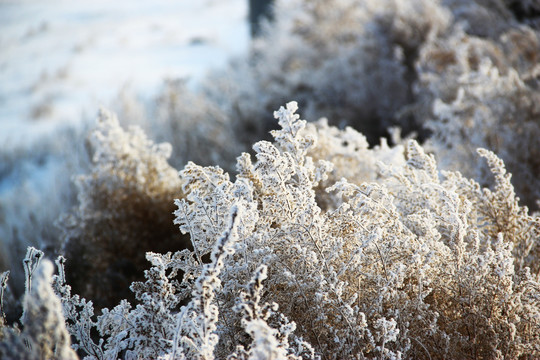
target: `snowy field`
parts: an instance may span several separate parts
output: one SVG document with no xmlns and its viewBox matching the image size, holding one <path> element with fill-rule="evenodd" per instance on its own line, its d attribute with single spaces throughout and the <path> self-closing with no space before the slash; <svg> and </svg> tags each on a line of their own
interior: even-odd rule
<svg viewBox="0 0 540 360">
<path fill-rule="evenodd" d="M 248 38 L 247 0 L 139 0 L 135 1 L 119 0 L 113 2 L 102 0 L 26 0 L 0 1 L 0 145 L 4 149 L 37 136 L 50 135 L 59 124 L 75 123 L 84 118 L 93 118 L 99 106 L 108 106 L 124 89 L 144 100 L 153 96 L 165 78 L 188 78 L 194 84 L 208 69 L 223 66 L 231 56 L 240 54 L 245 50 Z"/>
<path fill-rule="evenodd" d="M 166 79 L 186 79 L 188 85 L 194 88 L 207 71 L 224 66 L 231 57 L 240 56 L 247 50 L 249 34 L 247 16 L 249 3 L 245 0 L 118 0 L 113 2 L 102 0 L 0 0 L 0 270 L 17 267 L 27 245 L 42 246 L 40 238 L 60 239 L 54 224 L 60 213 L 66 211 L 73 202 L 72 177 L 82 171 L 79 165 L 73 162 L 85 146 L 76 142 L 84 138 L 89 124 L 93 124 L 99 107 L 116 109 L 123 94 L 127 94 L 139 104 L 152 103 Z"/>
</svg>

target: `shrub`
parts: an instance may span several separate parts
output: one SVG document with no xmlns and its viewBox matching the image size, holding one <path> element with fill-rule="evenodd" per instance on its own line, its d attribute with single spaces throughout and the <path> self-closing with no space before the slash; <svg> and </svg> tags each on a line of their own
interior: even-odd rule
<svg viewBox="0 0 540 360">
<path fill-rule="evenodd" d="M 174 206 L 171 199 L 181 195 L 181 183 L 176 171 L 166 162 L 172 151 L 169 144 L 155 144 L 147 138 L 140 128 L 133 127 L 127 132 L 120 127 L 115 116 L 107 111 L 100 111 L 97 126 L 89 138 L 89 145 L 94 152 L 90 172 L 77 178 L 76 183 L 78 190 L 78 206 L 59 220 L 64 232 L 64 246 L 67 259 L 68 279 L 77 293 L 94 300 L 97 307 L 110 306 L 127 297 L 132 297 L 128 289 L 130 283 L 142 277 L 146 262 L 144 255 L 146 251 L 165 251 L 182 249 L 186 245 L 172 223 Z"/>
<path fill-rule="evenodd" d="M 516 190 L 523 204 L 536 210 L 538 169 L 536 150 L 538 107 L 538 60 L 540 56 L 540 41 L 534 17 L 538 7 L 530 2 L 476 0 L 472 1 L 455 0 L 433 1 L 418 0 L 398 1 L 390 0 L 378 1 L 341 0 L 330 3 L 317 0 L 298 0 L 275 3 L 273 21 L 263 26 L 262 34 L 251 42 L 248 57 L 234 61 L 227 69 L 215 72 L 205 80 L 196 94 L 181 84 L 168 84 L 157 102 L 154 119 L 159 119 L 160 126 L 148 125 L 151 136 L 174 144 L 176 164 L 180 168 L 189 160 L 205 165 L 217 164 L 229 171 L 235 154 L 246 149 L 256 140 L 267 139 L 267 133 L 276 126 L 270 112 L 289 98 L 298 99 L 307 117 L 314 120 L 324 116 L 341 129 L 348 125 L 363 133 L 371 146 L 376 145 L 382 135 L 390 139 L 389 127 L 398 125 L 404 134 L 414 134 L 420 143 L 426 141 L 426 149 L 435 154 L 442 168 L 459 171 L 486 186 L 490 185 L 489 169 L 476 155 L 476 148 L 481 147 L 493 151 L 504 160 L 515 179 Z M 219 151 L 199 151 L 207 144 Z"/>
<path fill-rule="evenodd" d="M 315 190 L 331 169 L 331 164 L 323 161 L 316 163 L 306 155 L 316 138 L 301 136 L 305 122 L 297 120 L 294 103 L 276 113 L 283 129 L 273 133 L 277 143 L 258 142 L 255 146 L 257 161 L 254 165 L 246 154 L 239 158 L 237 180 L 233 184 L 217 170 L 189 165 L 182 173 L 186 183 L 187 201 L 178 202 L 180 210 L 191 206 L 191 212 L 177 210 L 177 218 L 183 231 L 190 233 L 196 250 L 206 254 L 224 221 L 226 211 L 234 202 L 246 209 L 242 222 L 246 232 L 239 232 L 240 241 L 233 261 L 227 262 L 222 272 L 223 290 L 217 296 L 217 304 L 233 304 L 235 297 L 256 267 L 262 263 L 268 267 L 268 278 L 265 283 L 268 299 L 277 303 L 281 312 L 297 324 L 296 334 L 309 341 L 317 353 L 326 358 L 371 357 L 498 357 L 514 358 L 535 352 L 539 339 L 527 330 L 538 326 L 530 315 L 538 311 L 536 275 L 531 275 L 525 266 L 533 266 L 540 227 L 538 221 L 517 205 L 509 179 L 500 160 L 491 153 L 482 151 L 496 176 L 496 190 L 481 189 L 474 181 L 464 179 L 457 173 L 439 173 L 434 160 L 413 141 L 407 146 L 407 160 L 383 167 L 376 182 L 355 184 L 342 179 L 329 189 L 338 207 L 325 210 L 317 205 Z M 224 338 L 221 358 L 234 344 L 234 338 L 241 322 L 225 305 L 220 310 L 225 320 L 220 332 Z M 335 173 L 348 170 L 335 167 Z M 525 317 L 533 322 L 521 322 Z"/>
<path fill-rule="evenodd" d="M 167 161 L 173 150 L 166 144 L 156 145 L 139 129 L 122 130 L 114 116 L 104 111 L 89 142 L 95 154 L 89 173 L 78 178 L 79 206 L 61 219 L 68 261 L 66 281 L 63 258 L 58 258 L 55 291 L 62 302 L 67 328 L 79 353 L 91 359 L 126 358 L 289 358 L 540 358 L 540 309 L 539 220 L 521 204 L 533 207 L 538 197 L 538 73 L 539 43 L 534 5 L 526 1 L 336 1 L 301 0 L 277 3 L 274 23 L 253 43 L 249 58 L 232 65 L 226 72 L 209 77 L 201 95 L 192 93 L 181 83 L 169 83 L 158 101 L 154 119 L 159 124 L 145 127 L 155 138 L 174 143 L 174 165 L 185 166 L 179 177 Z M 38 348 L 51 356 L 67 345 L 61 334 L 41 343 L 39 331 L 51 332 L 30 324 L 24 315 L 21 330 L 3 325 L 0 349 L 33 352 Z M 47 287 L 41 287 L 37 295 L 28 284 L 24 314 L 49 314 L 55 325 L 64 322 Z M 298 119 L 294 102 L 274 113 L 282 129 L 272 131 L 273 143 L 264 135 L 274 127 L 269 111 L 292 96 L 297 97 L 310 119 L 328 115 L 335 125 L 352 124 L 366 136 L 346 126 L 342 131 L 323 120 L 309 124 Z M 378 138 L 397 123 L 406 133 L 428 127 L 430 137 L 424 145 L 395 138 L 393 146 Z M 243 153 L 236 161 L 237 173 L 231 176 L 232 158 L 255 139 L 265 138 L 254 145 L 252 154 Z M 6 272 L 2 276 L 2 311 L 11 300 L 4 296 Z M 22 211 L 6 206 L 9 220 Z M 172 222 L 191 240 L 190 248 Z M 505 166 L 514 174 L 515 190 Z"/>
<path fill-rule="evenodd" d="M 52 280 L 54 268 L 51 262 L 46 259 L 42 260 L 43 253 L 29 247 L 24 263 L 26 276 L 26 290 L 23 304 L 24 312 L 21 321 L 23 328 L 21 332 L 17 327 L 9 328 L 4 326 L 3 319 L 0 319 L 0 358 L 8 360 L 23 359 L 41 359 L 64 360 L 78 359 L 77 355 L 70 346 L 70 335 L 66 328 L 61 301 L 54 292 L 52 286 Z"/>
<path fill-rule="evenodd" d="M 377 1 L 343 0 L 330 2 L 317 0 L 277 1 L 274 10 L 274 21 L 263 30 L 263 34 L 252 41 L 248 59 L 236 61 L 227 71 L 211 76 L 205 89 L 206 93 L 229 114 L 236 131 L 251 142 L 265 137 L 268 131 L 275 126 L 270 112 L 290 98 L 296 98 L 308 117 L 315 120 L 326 115 L 335 125 L 348 124 L 362 132 L 372 144 L 377 143 L 380 136 L 385 135 L 388 127 L 399 123 L 407 133 L 418 128 L 409 118 L 404 117 L 399 120 L 395 117 L 402 107 L 413 102 L 412 86 L 416 78 L 414 66 L 418 51 L 425 42 L 445 32 L 451 23 L 451 13 L 437 1 Z"/>
<path fill-rule="evenodd" d="M 418 89 L 418 104 L 428 104 L 424 117 L 433 119 L 425 123 L 433 132 L 425 147 L 436 153 L 443 168 L 458 170 L 467 176 L 475 178 L 483 185 L 491 184 L 489 177 L 489 170 L 476 155 L 476 149 L 480 147 L 489 149 L 500 156 L 513 174 L 516 190 L 524 205 L 537 209 L 535 202 L 540 196 L 539 190 L 540 159 L 538 137 L 540 130 L 540 93 L 537 80 L 540 43 L 539 34 L 527 28 L 507 30 L 495 42 L 458 33 L 447 39 L 441 39 L 424 48 L 419 65 L 421 85 Z"/>
<path fill-rule="evenodd" d="M 274 113 L 282 129 L 272 132 L 275 142 L 261 141 L 254 145 L 256 161 L 244 153 L 237 160 L 238 173 L 234 182 L 219 167 L 202 167 L 190 162 L 181 172 L 184 197 L 176 201 L 175 221 L 183 234 L 189 234 L 193 249 L 163 254 L 149 252 L 145 255 L 151 264 L 143 282 L 134 282 L 131 287 L 138 302 L 135 307 L 125 300 L 94 318 L 93 304 L 72 293 L 64 278 L 62 258 L 57 261 L 60 270 L 54 284 L 77 349 L 86 353 L 88 359 L 129 358 L 196 359 L 252 359 L 277 358 L 298 359 L 389 358 L 523 358 L 540 356 L 540 303 L 538 257 L 540 220 L 519 206 L 503 162 L 490 151 L 479 150 L 494 175 L 495 188 L 487 189 L 457 172 L 438 171 L 436 160 L 411 139 L 404 148 L 361 149 L 362 136 L 351 129 L 343 131 L 328 127 L 330 136 L 319 144 L 316 125 L 299 120 L 294 102 Z M 386 158 L 368 181 L 342 178 L 323 190 L 320 184 L 351 170 L 338 158 L 356 158 L 362 156 Z M 320 207 L 317 199 L 324 190 L 325 202 Z M 311 152 L 320 155 L 318 161 L 307 154 Z"/>
</svg>

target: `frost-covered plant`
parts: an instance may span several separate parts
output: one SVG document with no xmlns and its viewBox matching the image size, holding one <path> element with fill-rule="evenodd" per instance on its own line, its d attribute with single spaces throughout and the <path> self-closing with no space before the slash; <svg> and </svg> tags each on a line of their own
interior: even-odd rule
<svg viewBox="0 0 540 360">
<path fill-rule="evenodd" d="M 204 265 L 201 274 L 194 283 L 192 294 L 192 299 L 188 305 L 182 309 L 178 316 L 176 333 L 174 339 L 172 359 L 177 351 L 188 358 L 207 360 L 214 359 L 214 352 L 219 340 L 219 335 L 216 333 L 219 313 L 219 308 L 214 302 L 216 292 L 221 285 L 221 281 L 218 277 L 224 266 L 225 256 L 234 253 L 234 243 L 237 239 L 235 228 L 238 221 L 239 211 L 237 207 L 232 207 L 231 222 L 228 228 L 216 242 L 212 252 L 209 264 Z"/>
<path fill-rule="evenodd" d="M 262 138 L 273 126 L 270 111 L 291 97 L 297 98 L 308 118 L 316 119 L 326 115 L 335 124 L 348 124 L 364 133 L 371 145 L 375 145 L 390 125 L 399 124 L 405 133 L 416 131 L 422 141 L 432 134 L 429 150 L 436 153 L 442 168 L 457 170 L 487 186 L 489 170 L 476 155 L 476 147 L 487 148 L 502 157 L 515 178 L 515 186 L 523 204 L 536 209 L 538 172 L 535 152 L 537 133 L 540 44 L 538 29 L 515 13 L 519 7 L 532 14 L 536 7 L 527 2 L 480 0 L 408 1 L 320 1 L 300 0 L 276 3 L 274 21 L 267 25 L 263 35 L 253 41 L 249 61 L 238 60 L 228 71 L 209 78 L 206 92 L 229 116 L 231 124 L 244 139 Z M 489 63 L 499 71 L 498 80 L 486 73 L 486 67 Z M 441 112 L 440 101 L 451 107 L 451 114 Z M 455 103 L 460 87 L 465 95 L 459 98 L 464 104 Z"/>
<path fill-rule="evenodd" d="M 389 125 L 400 125 L 403 133 L 416 132 L 422 141 L 432 134 L 428 150 L 436 153 L 442 168 L 458 170 L 486 186 L 490 170 L 476 157 L 476 147 L 482 147 L 494 151 L 503 158 L 515 178 L 516 189 L 524 204 L 535 207 L 538 174 L 535 153 L 520 148 L 535 149 L 537 109 L 539 42 L 538 29 L 517 14 L 517 8 L 533 15 L 537 7 L 529 2 L 478 0 L 440 0 L 372 1 L 342 0 L 338 1 L 297 0 L 275 2 L 273 21 L 265 25 L 263 35 L 253 40 L 248 58 L 236 60 L 230 67 L 209 77 L 199 93 L 193 95 L 181 82 L 168 84 L 156 106 L 156 117 L 162 126 L 149 125 L 150 133 L 175 144 L 176 166 L 182 166 L 189 160 L 206 165 L 213 160 L 228 170 L 232 156 L 239 149 L 265 137 L 274 126 L 270 111 L 291 97 L 297 98 L 308 118 L 315 119 L 326 116 L 335 124 L 348 124 L 365 134 L 371 146 L 377 144 L 381 135 L 387 135 Z M 440 102 L 452 106 L 460 88 L 464 89 L 465 104 L 456 104 L 452 110 L 455 120 L 448 120 L 448 113 L 441 114 Z M 500 82 L 485 75 L 485 65 L 491 63 L 499 72 Z M 461 116 L 462 111 L 483 113 L 474 118 Z M 199 151 L 206 143 L 220 151 Z M 212 139 L 227 138 L 228 147 Z M 205 134 L 226 134 L 214 137 Z M 516 154 L 524 158 L 514 159 Z"/>
<path fill-rule="evenodd" d="M 123 358 L 129 359 L 146 358 L 156 358 L 171 348 L 174 325 L 174 316 L 171 311 L 178 305 L 178 299 L 174 293 L 174 288 L 165 273 L 170 264 L 164 264 L 159 257 L 148 253 L 147 257 L 151 262 L 153 266 L 150 270 L 145 271 L 146 283 L 135 282 L 131 287 L 140 303 L 134 309 L 128 301 L 123 300 L 112 309 L 104 308 L 99 316 L 95 316 L 93 302 L 72 293 L 71 288 L 66 282 L 64 270 L 65 259 L 61 256 L 56 262 L 60 273 L 55 279 L 55 289 L 61 298 L 69 332 L 76 341 L 73 346 L 85 359 L 97 359 L 101 360 Z"/>
<path fill-rule="evenodd" d="M 387 127 L 397 123 L 396 115 L 402 107 L 412 102 L 412 85 L 416 78 L 414 66 L 419 49 L 426 41 L 445 32 L 451 22 L 451 13 L 437 1 L 416 0 L 412 1 L 399 1 L 389 0 L 379 1 L 341 0 L 332 2 L 317 0 L 296 0 L 292 1 L 277 1 L 274 7 L 274 21 L 263 30 L 264 35 L 253 40 L 249 58 L 245 61 L 239 60 L 228 70 L 209 78 L 206 93 L 228 112 L 237 131 L 252 140 L 261 138 L 274 127 L 273 120 L 269 115 L 273 109 L 293 97 L 301 104 L 308 118 L 315 119 L 326 116 L 336 124 L 348 124 L 365 134 L 371 143 L 376 143 L 381 135 L 386 133 Z M 408 131 L 417 129 L 404 116 L 399 122 Z"/>
<path fill-rule="evenodd" d="M 485 188 L 457 172 L 439 171 L 434 158 L 412 139 L 404 146 L 367 149 L 364 137 L 350 129 L 339 131 L 323 123 L 309 124 L 299 118 L 295 101 L 275 112 L 281 129 L 271 132 L 275 142 L 261 141 L 254 145 L 255 161 L 246 152 L 238 158 L 235 182 L 219 167 L 202 167 L 190 162 L 181 172 L 183 198 L 176 200 L 175 222 L 192 241 L 192 249 L 163 254 L 147 252 L 152 267 L 145 272 L 145 281 L 131 284 L 137 304 L 125 301 L 95 317 L 93 303 L 73 294 L 64 274 L 63 257 L 57 260 L 59 272 L 54 287 L 61 300 L 68 330 L 74 340 L 74 346 L 86 359 L 141 358 L 180 359 L 334 359 L 353 358 L 366 359 L 523 358 L 540 356 L 540 271 L 538 267 L 540 220 L 519 205 L 502 160 L 487 150 L 479 150 L 494 175 L 494 189 Z M 34 284 L 35 265 L 44 254 L 29 249 L 27 261 L 28 283 Z M 15 329 L 6 329 L 2 342 L 19 346 Z M 353 164 L 364 164 L 375 173 L 371 175 L 348 169 Z M 33 309 L 26 300 L 22 324 L 29 320 Z M 379 160 L 376 169 L 371 160 L 361 160 L 365 156 Z M 335 180 L 342 174 L 358 178 Z"/>
<path fill-rule="evenodd" d="M 163 255 L 147 253 L 147 258 L 152 262 L 152 268 L 145 272 L 146 283 L 133 283 L 131 288 L 136 294 L 137 299 L 140 303 L 134 308 L 125 300 L 113 309 L 103 309 L 102 314 L 94 319 L 93 304 L 76 295 L 72 295 L 70 286 L 66 284 L 62 256 L 57 261 L 59 274 L 55 279 L 55 287 L 62 300 L 69 331 L 77 341 L 73 347 L 85 355 L 85 359 L 116 359 L 121 353 L 126 358 L 199 359 L 214 359 L 214 349 L 220 339 L 220 332 L 217 327 L 220 310 L 214 300 L 216 294 L 220 289 L 221 282 L 219 278 L 226 256 L 234 252 L 234 244 L 237 240 L 236 229 L 240 221 L 238 207 L 232 207 L 231 220 L 221 237 L 216 241 L 208 264 L 197 264 L 200 271 L 198 278 L 190 282 L 191 300 L 187 305 L 178 309 L 179 302 L 186 297 L 185 292 L 177 291 L 183 286 L 174 280 L 178 270 L 194 259 L 187 250 L 177 253 L 172 258 L 170 253 Z M 264 321 L 268 318 L 265 316 L 254 325 L 250 320 L 245 323 L 246 331 L 251 331 L 257 344 L 265 341 L 259 337 L 265 333 L 251 329 L 256 325 L 275 335 L 275 343 L 266 344 L 264 348 L 254 352 L 260 355 L 266 350 L 271 352 L 286 353 L 293 351 L 288 346 L 287 338 L 294 329 L 294 324 L 290 323 L 284 318 L 280 319 L 281 328 L 273 329 Z M 300 342 L 291 348 L 296 352 L 306 353 L 313 352 L 307 343 Z M 247 308 L 260 311 L 258 304 L 246 304 Z M 92 335 L 95 330 L 100 335 L 97 343 Z M 291 355 L 287 359 L 297 359 Z"/>
<path fill-rule="evenodd" d="M 419 104 L 427 104 L 427 111 L 423 116 L 434 119 L 426 123 L 433 133 L 426 146 L 436 153 L 443 168 L 458 170 L 466 176 L 475 178 L 483 185 L 489 184 L 489 170 L 476 155 L 476 149 L 480 147 L 493 151 L 504 160 L 513 175 L 517 192 L 523 203 L 533 208 L 540 195 L 539 190 L 540 159 L 538 138 L 540 133 L 540 95 L 537 77 L 539 73 L 540 39 L 538 33 L 526 28 L 509 30 L 501 35 L 499 39 L 490 41 L 458 33 L 447 39 L 438 40 L 423 49 L 419 65 L 420 79 L 418 90 Z"/>
<path fill-rule="evenodd" d="M 115 304 L 120 300 L 130 296 L 128 289 L 131 282 L 142 277 L 146 262 L 144 255 L 146 251 L 159 251 L 178 250 L 186 246 L 172 224 L 172 213 L 174 206 L 171 199 L 181 194 L 181 182 L 176 171 L 166 162 L 172 151 L 169 144 L 153 144 L 140 128 L 134 127 L 127 131 L 122 130 L 114 114 L 101 110 L 96 127 L 89 139 L 89 145 L 94 153 L 90 173 L 77 177 L 76 182 L 78 190 L 78 206 L 60 220 L 64 233 L 64 246 L 67 259 L 68 280 L 77 293 L 94 300 L 98 308 Z"/>
<path fill-rule="evenodd" d="M 27 283 L 27 291 L 23 302 L 24 314 L 21 320 L 22 332 L 16 327 L 6 327 L 0 326 L 0 357 L 7 360 L 24 359 L 40 360 L 44 359 L 61 360 L 79 359 L 71 346 L 70 335 L 67 330 L 65 323 L 61 301 L 54 292 L 52 286 L 52 276 L 54 268 L 49 260 L 38 261 L 43 253 L 29 247 L 28 255 L 24 262 L 30 266 L 32 272 L 27 272 L 28 278 L 34 280 Z M 37 260 L 35 254 L 41 254 Z"/>
<path fill-rule="evenodd" d="M 316 196 L 319 182 L 327 177 L 333 165 L 324 161 L 315 162 L 307 154 L 317 137 L 302 136 L 306 124 L 294 114 L 297 105 L 293 103 L 275 113 L 283 130 L 273 132 L 276 143 L 260 142 L 254 146 L 257 162 L 253 164 L 247 153 L 238 158 L 238 178 L 233 184 L 218 168 L 202 168 L 190 163 L 182 173 L 188 200 L 178 201 L 177 219 L 182 231 L 191 234 L 196 256 L 203 258 L 211 249 L 217 229 L 222 228 L 227 208 L 236 201 L 242 201 L 247 210 L 241 221 L 247 225 L 239 234 L 237 249 L 222 270 L 223 290 L 215 295 L 223 318 L 220 328 L 221 340 L 216 352 L 222 358 L 237 344 L 242 322 L 232 310 L 234 298 L 255 268 L 262 263 L 268 267 L 266 298 L 277 303 L 281 312 L 297 324 L 295 335 L 308 339 L 317 353 L 326 358 L 344 358 L 357 356 L 394 358 L 403 356 L 416 358 L 459 357 L 516 357 L 537 352 L 538 337 L 533 329 L 538 329 L 538 278 L 527 270 L 536 256 L 539 228 L 538 220 L 518 206 L 501 161 L 492 154 L 484 152 L 496 176 L 497 187 L 494 192 L 483 189 L 472 180 L 466 180 L 457 173 L 439 173 L 435 161 L 413 141 L 407 147 L 407 160 L 385 166 L 379 172 L 376 182 L 355 184 L 343 179 L 329 189 L 337 206 L 324 210 L 317 205 Z"/>
<path fill-rule="evenodd" d="M 9 278 L 10 271 L 6 271 L 0 274 L 0 326 L 1 326 L 6 323 L 6 321 L 4 309 L 4 305 L 5 301 L 4 299 L 5 291 L 7 287 L 7 283 Z"/>
<path fill-rule="evenodd" d="M 307 342 L 299 340 L 293 347 L 289 342 L 289 338 L 296 329 L 296 325 L 289 322 L 287 318 L 281 313 L 279 320 L 280 329 L 275 329 L 268 325 L 268 321 L 273 315 L 274 317 L 279 306 L 275 303 L 267 304 L 261 304 L 261 299 L 263 292 L 263 287 L 262 283 L 267 277 L 267 269 L 266 265 L 261 265 L 256 269 L 254 274 L 247 286 L 247 290 L 241 293 L 234 310 L 242 315 L 242 325 L 245 330 L 253 340 L 252 344 L 248 351 L 241 345 L 237 346 L 235 353 L 229 355 L 228 359 L 290 359 L 315 358 L 314 350 Z"/>
<path fill-rule="evenodd" d="M 331 205 L 335 197 L 328 194 L 325 189 L 343 178 L 358 184 L 375 181 L 379 178 L 378 162 L 391 163 L 396 165 L 405 163 L 404 152 L 404 140 L 400 138 L 398 129 L 394 134 L 393 142 L 397 145 L 390 147 L 385 138 L 381 138 L 379 145 L 370 147 L 366 137 L 362 134 L 350 127 L 341 130 L 333 126 L 328 126 L 327 119 L 323 118 L 316 122 L 307 123 L 302 133 L 303 136 L 310 136 L 317 139 L 308 150 L 307 155 L 316 160 L 324 160 L 333 164 L 333 170 L 327 174 L 327 178 L 320 183 L 316 191 L 318 205 L 325 209 Z"/>
</svg>

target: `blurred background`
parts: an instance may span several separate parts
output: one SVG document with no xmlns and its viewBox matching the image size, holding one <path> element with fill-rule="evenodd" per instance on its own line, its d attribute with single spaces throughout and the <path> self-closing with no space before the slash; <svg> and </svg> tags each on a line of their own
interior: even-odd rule
<svg viewBox="0 0 540 360">
<path fill-rule="evenodd" d="M 129 111 L 133 118 L 125 119 L 124 125 L 135 123 L 146 115 L 145 109 L 153 107 L 169 82 L 179 81 L 187 88 L 195 90 L 199 81 L 212 69 L 223 68 L 232 57 L 241 56 L 247 51 L 250 29 L 249 0 L 179 0 L 121 0 L 112 2 L 103 0 L 0 0 L 0 271 L 12 269 L 10 283 L 20 285 L 12 289 L 16 296 L 20 295 L 23 279 L 21 261 L 28 245 L 44 249 L 51 257 L 61 251 L 61 232 L 56 224 L 60 215 L 69 211 L 77 202 L 77 193 L 73 181 L 74 177 L 88 170 L 90 153 L 83 142 L 94 125 L 98 109 L 104 107 L 118 112 Z"/>
<path fill-rule="evenodd" d="M 143 100 L 153 97 L 166 78 L 186 78 L 191 86 L 210 68 L 222 67 L 230 57 L 246 51 L 249 32 L 247 0 L 204 0 L 200 1 L 144 0 L 133 1 L 121 0 L 112 2 L 101 0 L 48 0 L 40 1 L 0 1 L 0 145 L 4 148 L 22 140 L 27 143 L 29 137 L 38 136 L 60 124 L 79 122 L 87 117 L 94 117 L 98 106 L 111 106 L 119 94 L 128 91 Z"/>
</svg>

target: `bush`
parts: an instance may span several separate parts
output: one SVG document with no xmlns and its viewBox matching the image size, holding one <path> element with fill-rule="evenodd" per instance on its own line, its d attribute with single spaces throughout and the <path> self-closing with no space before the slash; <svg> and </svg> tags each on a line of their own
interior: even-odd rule
<svg viewBox="0 0 540 360">
<path fill-rule="evenodd" d="M 172 199 L 181 195 L 181 182 L 176 171 L 166 162 L 172 151 L 169 144 L 155 144 L 147 138 L 140 128 L 133 127 L 127 132 L 120 127 L 115 116 L 107 111 L 100 111 L 97 126 L 89 138 L 89 144 L 93 153 L 91 172 L 76 179 L 78 191 L 78 206 L 63 216 L 59 222 L 64 232 L 64 250 L 67 257 L 68 279 L 78 293 L 93 300 L 98 307 L 110 306 L 127 297 L 133 298 L 128 289 L 132 281 L 142 278 L 146 262 L 144 255 L 146 251 L 166 251 L 182 249 L 187 245 L 172 223 L 174 206 Z"/>
<path fill-rule="evenodd" d="M 535 203 L 539 196 L 539 176 L 540 172 L 538 136 L 540 132 L 540 93 L 537 80 L 540 39 L 537 33 L 525 28 L 508 30 L 494 42 L 460 33 L 444 40 L 440 40 L 424 48 L 419 65 L 421 86 L 419 90 L 419 103 L 432 104 L 432 119 L 426 123 L 433 133 L 425 146 L 437 154 L 443 167 L 449 169 L 458 169 L 467 176 L 473 177 L 483 184 L 490 184 L 488 168 L 479 161 L 475 151 L 479 147 L 488 148 L 503 159 L 513 174 L 517 192 L 523 203 L 532 208 L 537 208 Z"/>
<path fill-rule="evenodd" d="M 51 262 L 46 259 L 42 261 L 43 253 L 30 247 L 24 261 L 26 278 L 23 316 L 21 318 L 22 332 L 17 327 L 7 328 L 0 317 L 0 358 L 5 359 L 38 359 L 69 360 L 79 358 L 70 346 L 70 335 L 67 330 L 61 302 L 52 287 L 52 279 L 54 268 Z M 2 288 L 6 287 L 4 282 Z M 5 274 L 1 274 L 3 279 Z"/>
<path fill-rule="evenodd" d="M 145 272 L 145 281 L 131 284 L 138 304 L 134 306 L 125 300 L 94 318 L 92 303 L 73 295 L 64 278 L 62 258 L 57 263 L 60 270 L 55 282 L 76 347 L 90 359 L 125 358 L 199 359 L 304 358 L 340 359 L 345 358 L 523 358 L 540 356 L 540 305 L 538 255 L 539 219 L 519 206 L 503 162 L 488 150 L 479 150 L 494 175 L 495 188 L 487 189 L 457 172 L 439 171 L 435 159 L 411 139 L 406 147 L 361 149 L 365 138 L 351 129 L 343 131 L 327 127 L 334 139 L 347 139 L 347 145 L 340 141 L 319 141 L 317 126 L 328 127 L 324 123 L 309 125 L 295 114 L 297 104 L 293 102 L 274 113 L 282 129 L 273 132 L 274 142 L 260 141 L 254 145 L 256 161 L 242 153 L 237 162 L 238 173 L 234 182 L 219 167 L 202 167 L 190 162 L 181 172 L 184 197 L 176 201 L 175 221 L 183 234 L 189 234 L 194 249 L 164 254 L 146 253 L 152 267 Z M 363 156 L 390 160 L 379 164 L 374 177 L 367 181 L 342 178 L 323 190 L 320 183 L 351 172 L 341 158 L 356 158 Z M 310 151 L 336 162 L 311 158 Z M 324 206 L 318 205 L 319 192 L 324 192 Z M 101 341 L 91 335 L 96 330 Z"/>
<path fill-rule="evenodd" d="M 274 20 L 253 43 L 248 59 L 238 60 L 226 71 L 209 76 L 200 93 L 191 92 L 181 81 L 167 83 L 150 117 L 156 123 L 140 122 L 151 138 L 172 143 L 155 145 L 140 128 L 123 131 L 113 115 L 102 111 L 98 127 L 88 142 L 94 155 L 88 173 L 77 179 L 79 205 L 59 221 L 64 231 L 67 278 L 62 257 L 57 260 L 59 272 L 54 281 L 55 296 L 43 286 L 37 295 L 28 284 L 23 313 L 54 319 L 53 324 L 65 322 L 79 355 L 92 359 L 129 358 L 193 359 L 340 358 L 540 358 L 539 215 L 528 213 L 538 198 L 538 78 L 539 40 L 535 6 L 526 1 L 335 1 L 301 0 L 277 3 Z M 13 312 L 2 320 L 0 348 L 8 358 L 20 350 L 33 354 L 41 350 L 52 358 L 68 343 L 59 335 L 30 324 L 28 316 L 12 326 Z M 298 119 L 294 102 L 274 113 L 281 128 L 266 135 L 275 125 L 269 111 L 289 98 L 297 97 L 312 124 Z M 6 291 L 7 272 L 2 274 L 2 312 L 17 302 Z M 387 130 L 397 124 L 405 134 L 419 133 L 417 140 L 399 138 L 400 129 Z M 8 220 L 23 212 L 6 202 Z M 0 236 L 24 227 L 20 221 L 0 231 Z M 26 259 L 27 275 L 38 268 L 30 254 Z M 40 215 L 37 228 L 48 229 L 48 218 Z M 258 140 L 250 154 L 236 155 Z M 56 295 L 63 304 L 63 319 L 58 313 Z M 14 231 L 6 238 L 23 239 Z M 182 170 L 179 176 L 168 160 Z M 48 333 L 40 343 L 40 330 Z"/>
<path fill-rule="evenodd" d="M 273 22 L 262 31 L 263 35 L 253 40 L 248 59 L 235 62 L 226 72 L 219 72 L 208 80 L 208 85 L 205 89 L 209 97 L 229 112 L 236 130 L 251 142 L 266 137 L 267 132 L 275 127 L 270 112 L 290 98 L 296 98 L 308 117 L 314 120 L 324 116 L 331 120 L 334 125 L 347 124 L 362 132 L 372 144 L 377 143 L 389 126 L 399 124 L 408 132 L 419 128 L 407 118 L 397 119 L 396 114 L 405 106 L 412 102 L 412 86 L 416 78 L 414 66 L 419 49 L 426 41 L 445 32 L 450 25 L 451 13 L 437 2 L 420 0 L 406 2 L 390 0 L 386 1 L 302 1 L 276 1 Z"/>
</svg>

